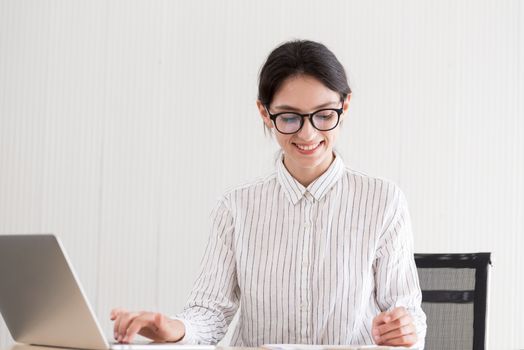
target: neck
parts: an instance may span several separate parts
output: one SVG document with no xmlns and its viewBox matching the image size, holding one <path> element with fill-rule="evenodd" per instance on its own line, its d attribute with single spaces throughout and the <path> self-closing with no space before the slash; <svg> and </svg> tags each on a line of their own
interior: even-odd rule
<svg viewBox="0 0 524 350">
<path fill-rule="evenodd" d="M 307 187 L 315 180 L 323 174 L 329 167 L 335 158 L 334 154 L 332 152 L 330 156 L 325 158 L 327 159 L 322 160 L 321 163 L 313 167 L 302 167 L 284 156 L 284 165 L 290 174 L 301 184 L 305 187 Z"/>
</svg>

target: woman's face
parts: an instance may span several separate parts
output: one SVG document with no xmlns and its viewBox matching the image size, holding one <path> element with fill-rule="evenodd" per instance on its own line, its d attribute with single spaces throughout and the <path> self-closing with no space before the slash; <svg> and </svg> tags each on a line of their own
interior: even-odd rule
<svg viewBox="0 0 524 350">
<path fill-rule="evenodd" d="M 310 172 L 319 169 L 325 172 L 333 158 L 333 147 L 339 132 L 339 126 L 329 131 L 319 131 L 312 126 L 309 118 L 305 118 L 302 128 L 294 134 L 283 134 L 276 130 L 262 102 L 257 101 L 258 108 L 265 124 L 274 131 L 275 136 L 284 153 L 284 162 L 289 171 L 305 171 Z M 343 104 L 343 113 L 340 117 L 340 121 L 345 117 L 348 107 L 350 96 L 342 103 L 338 93 L 329 89 L 317 79 L 307 75 L 298 75 L 286 79 L 274 96 L 268 111 L 272 114 L 284 112 L 310 113 L 323 108 L 341 108 Z"/>
</svg>

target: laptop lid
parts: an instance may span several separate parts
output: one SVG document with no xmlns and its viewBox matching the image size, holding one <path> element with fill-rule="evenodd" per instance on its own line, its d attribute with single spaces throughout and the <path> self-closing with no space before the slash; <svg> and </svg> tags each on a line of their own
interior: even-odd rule
<svg viewBox="0 0 524 350">
<path fill-rule="evenodd" d="M 15 341 L 28 344 L 89 349 L 109 349 L 108 344 L 58 238 L 51 234 L 40 235 L 0 235 L 0 311 L 12 336 Z"/>
</svg>

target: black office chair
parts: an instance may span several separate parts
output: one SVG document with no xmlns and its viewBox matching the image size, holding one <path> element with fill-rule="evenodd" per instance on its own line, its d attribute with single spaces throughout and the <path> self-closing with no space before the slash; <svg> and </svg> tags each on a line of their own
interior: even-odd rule
<svg viewBox="0 0 524 350">
<path fill-rule="evenodd" d="M 491 264 L 491 253 L 469 253 L 467 254 L 415 254 L 415 258 L 422 292 L 422 307 L 427 317 L 427 332 L 425 340 L 425 350 L 464 350 L 468 349 L 479 350 L 485 350 L 487 296 L 488 284 L 488 269 Z"/>
</svg>

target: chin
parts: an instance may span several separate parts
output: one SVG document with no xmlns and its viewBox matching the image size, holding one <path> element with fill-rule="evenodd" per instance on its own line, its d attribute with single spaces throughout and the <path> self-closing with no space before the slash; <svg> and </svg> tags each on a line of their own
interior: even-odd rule
<svg viewBox="0 0 524 350">
<path fill-rule="evenodd" d="M 319 154 L 311 155 L 304 155 L 299 153 L 295 151 L 291 156 L 298 166 L 305 168 L 314 168 L 321 165 L 330 155 L 333 151 L 326 150 L 322 150 Z"/>
</svg>

